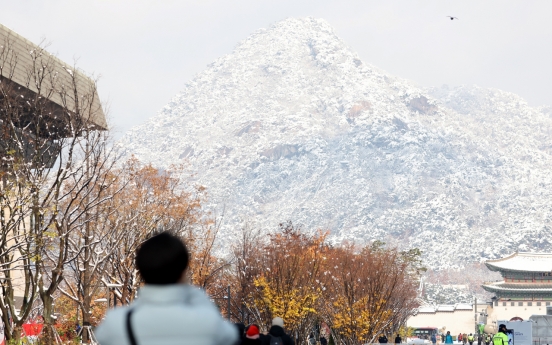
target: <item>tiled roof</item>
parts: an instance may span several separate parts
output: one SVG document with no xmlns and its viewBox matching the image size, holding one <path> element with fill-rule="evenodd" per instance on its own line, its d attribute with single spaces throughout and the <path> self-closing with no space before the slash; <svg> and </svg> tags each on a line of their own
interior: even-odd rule
<svg viewBox="0 0 552 345">
<path fill-rule="evenodd" d="M 418 313 L 425 313 L 446 312 L 452 312 L 457 311 L 472 310 L 473 308 L 471 304 L 465 304 L 457 303 L 459 304 L 449 305 L 444 305 L 430 306 L 432 305 L 426 306 L 428 305 L 424 306 L 418 308 Z"/>
<path fill-rule="evenodd" d="M 473 308 L 471 304 L 457 304 L 456 306 L 456 310 L 472 310 Z"/>
<path fill-rule="evenodd" d="M 546 283 L 533 283 L 535 284 L 521 283 L 522 284 L 512 283 L 499 282 L 497 283 L 487 284 L 482 286 L 486 291 L 495 292 L 501 291 L 522 292 L 537 292 L 552 293 L 552 284 Z"/>
<path fill-rule="evenodd" d="M 421 307 L 419 308 L 418 309 L 418 313 L 432 313 L 436 312 L 436 308 L 434 307 Z"/>
<path fill-rule="evenodd" d="M 507 271 L 530 272 L 552 272 L 552 254 L 548 253 L 531 253 L 523 252 L 519 253 L 517 252 L 507 257 L 495 260 L 489 260 L 485 262 L 488 268 L 493 271 Z"/>
</svg>

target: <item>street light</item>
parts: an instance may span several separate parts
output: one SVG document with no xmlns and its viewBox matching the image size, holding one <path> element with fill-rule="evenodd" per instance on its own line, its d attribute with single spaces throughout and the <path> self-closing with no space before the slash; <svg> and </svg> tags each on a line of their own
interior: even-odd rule
<svg viewBox="0 0 552 345">
<path fill-rule="evenodd" d="M 119 288 L 123 286 L 123 284 L 113 283 L 107 283 L 103 278 L 102 281 L 107 288 L 108 289 L 107 296 L 107 308 L 111 307 L 110 306 L 110 293 L 111 289 L 114 289 Z"/>
</svg>

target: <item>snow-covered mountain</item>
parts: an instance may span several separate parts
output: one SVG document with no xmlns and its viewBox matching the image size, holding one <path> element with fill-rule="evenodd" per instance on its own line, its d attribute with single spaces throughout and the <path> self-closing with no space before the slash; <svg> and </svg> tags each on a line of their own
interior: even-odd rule
<svg viewBox="0 0 552 345">
<path fill-rule="evenodd" d="M 362 61 L 334 32 L 328 23 L 320 19 L 305 18 L 285 20 L 255 33 L 239 44 L 232 53 L 217 60 L 191 81 L 154 118 L 128 132 L 119 143 L 125 152 L 162 168 L 184 161 L 196 173 L 194 182 L 207 186 L 212 203 L 225 208 L 225 235 L 229 236 L 245 222 L 270 230 L 288 219 L 311 230 L 319 228 L 331 230 L 335 240 L 350 239 L 361 241 L 376 239 L 422 249 L 427 264 L 434 269 L 462 267 L 466 263 L 508 254 L 516 250 L 551 251 L 552 181 L 549 171 L 552 161 L 551 108 L 533 108 L 518 96 L 504 91 L 470 86 L 423 89 L 410 82 L 390 75 Z"/>
</svg>

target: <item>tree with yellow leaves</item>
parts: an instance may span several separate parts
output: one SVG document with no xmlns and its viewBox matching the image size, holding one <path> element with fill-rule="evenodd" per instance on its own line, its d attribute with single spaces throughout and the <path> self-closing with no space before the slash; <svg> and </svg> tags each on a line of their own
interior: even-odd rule
<svg viewBox="0 0 552 345">
<path fill-rule="evenodd" d="M 333 338 L 339 343 L 356 344 L 363 342 L 373 342 L 383 332 L 397 332 L 405 323 L 406 319 L 417 306 L 416 297 L 417 282 L 422 271 L 420 252 L 416 250 L 400 251 L 395 248 L 387 248 L 380 241 L 363 247 L 348 243 L 332 246 L 327 243 L 325 233 L 307 234 L 291 224 L 280 224 L 280 231 L 264 237 L 254 229 L 244 229 L 242 236 L 234 247 L 232 264 L 223 279 L 235 292 L 231 300 L 231 315 L 234 320 L 246 323 L 255 322 L 269 328 L 272 318 L 277 316 L 284 318 L 286 330 L 296 337 L 300 345 L 321 321 L 331 326 Z M 228 313 L 224 304 L 224 314 Z"/>
<path fill-rule="evenodd" d="M 317 303 L 323 292 L 319 277 L 322 265 L 326 234 L 306 235 L 290 222 L 285 224 L 280 224 L 280 231 L 270 236 L 267 243 L 259 248 L 259 255 L 256 264 L 260 267 L 258 276 L 253 278 L 252 303 L 256 312 L 256 319 L 262 324 L 269 328 L 272 318 L 277 317 L 283 318 L 286 324 L 286 328 L 294 333 L 304 334 L 310 330 L 317 321 Z"/>
<path fill-rule="evenodd" d="M 384 248 L 378 245 L 358 248 L 351 244 L 328 250 L 324 271 L 325 278 L 324 283 L 328 288 L 328 292 L 321 304 L 321 311 L 340 341 L 347 344 L 356 344 L 360 342 L 372 343 L 382 333 L 396 330 L 404 323 L 405 319 L 416 307 L 416 277 L 410 275 L 412 260 L 405 260 L 403 254 L 397 250 Z"/>
</svg>

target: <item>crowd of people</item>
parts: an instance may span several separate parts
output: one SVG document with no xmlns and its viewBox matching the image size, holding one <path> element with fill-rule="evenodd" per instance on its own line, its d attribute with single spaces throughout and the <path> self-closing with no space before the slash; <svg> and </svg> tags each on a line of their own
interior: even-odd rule
<svg viewBox="0 0 552 345">
<path fill-rule="evenodd" d="M 436 334 L 432 334 L 429 336 L 425 336 L 424 340 L 429 340 L 433 344 L 454 344 L 473 345 L 476 341 L 478 345 L 489 345 L 493 342 L 493 338 L 496 334 L 484 333 L 479 333 L 475 334 L 471 333 L 461 333 L 456 336 L 451 335 L 450 331 L 447 331 L 447 333 Z M 401 338 L 398 335 L 394 343 L 401 343 Z M 382 343 L 382 341 L 379 342 Z"/>
<path fill-rule="evenodd" d="M 189 254 L 185 244 L 177 237 L 166 232 L 162 232 L 144 242 L 136 253 L 136 266 L 145 284 L 139 291 L 138 297 L 128 306 L 110 310 L 95 332 L 96 338 L 101 345 L 124 344 L 136 345 L 163 344 L 167 345 L 178 344 L 211 345 L 215 344 L 226 345 L 295 345 L 295 340 L 286 333 L 284 321 L 281 317 L 274 317 L 268 332 L 261 332 L 261 327 L 257 324 L 233 324 L 223 318 L 219 310 L 204 292 L 188 283 L 187 278 Z M 328 345 L 329 339 L 322 335 L 312 333 L 305 339 L 309 345 Z M 474 345 L 475 335 L 458 334 L 457 340 L 464 345 Z M 490 345 L 492 335 L 477 335 L 477 345 Z M 453 337 L 449 333 L 441 335 L 441 343 L 453 344 Z M 384 344 L 389 342 L 387 336 L 383 334 L 378 338 L 378 342 Z M 397 334 L 393 342 L 399 344 L 405 341 Z M 430 339 L 433 344 L 437 343 L 437 335 L 433 334 Z"/>
<path fill-rule="evenodd" d="M 454 340 L 449 331 L 447 334 L 441 334 L 441 343 L 456 343 L 460 344 L 467 345 L 467 344 L 472 345 L 477 341 L 477 345 L 490 345 L 494 334 L 487 334 L 479 333 L 474 335 L 473 333 L 462 333 L 458 334 Z"/>
<path fill-rule="evenodd" d="M 244 324 L 240 323 L 236 324 L 238 332 L 238 340 L 233 344 L 238 345 L 294 345 L 294 340 L 284 331 L 284 319 L 277 317 L 272 320 L 272 324 L 267 334 L 260 333 L 260 328 L 257 324 L 252 324 L 246 327 Z M 313 345 L 317 344 L 312 333 L 309 338 L 309 344 Z M 320 342 L 321 345 L 327 345 L 327 341 L 324 337 L 324 344 L 321 337 Z"/>
<path fill-rule="evenodd" d="M 444 333 L 440 335 L 442 344 L 454 344 L 473 345 L 476 341 L 478 345 L 491 345 L 491 343 L 494 345 L 508 345 L 508 341 L 507 330 L 505 325 L 501 324 L 499 327 L 498 333 L 494 334 L 490 333 L 479 333 L 475 334 L 471 333 L 467 334 L 465 333 L 461 333 L 456 336 L 456 340 L 448 331 L 446 335 Z M 431 335 L 431 341 L 433 344 L 437 343 L 436 335 Z"/>
<path fill-rule="evenodd" d="M 383 344 L 388 343 L 388 339 L 386 335 L 384 334 L 383 334 L 378 338 L 378 342 L 381 344 Z M 397 334 L 394 340 L 395 345 L 396 344 L 398 344 L 402 343 L 402 339 L 400 335 L 398 334 Z"/>
</svg>

